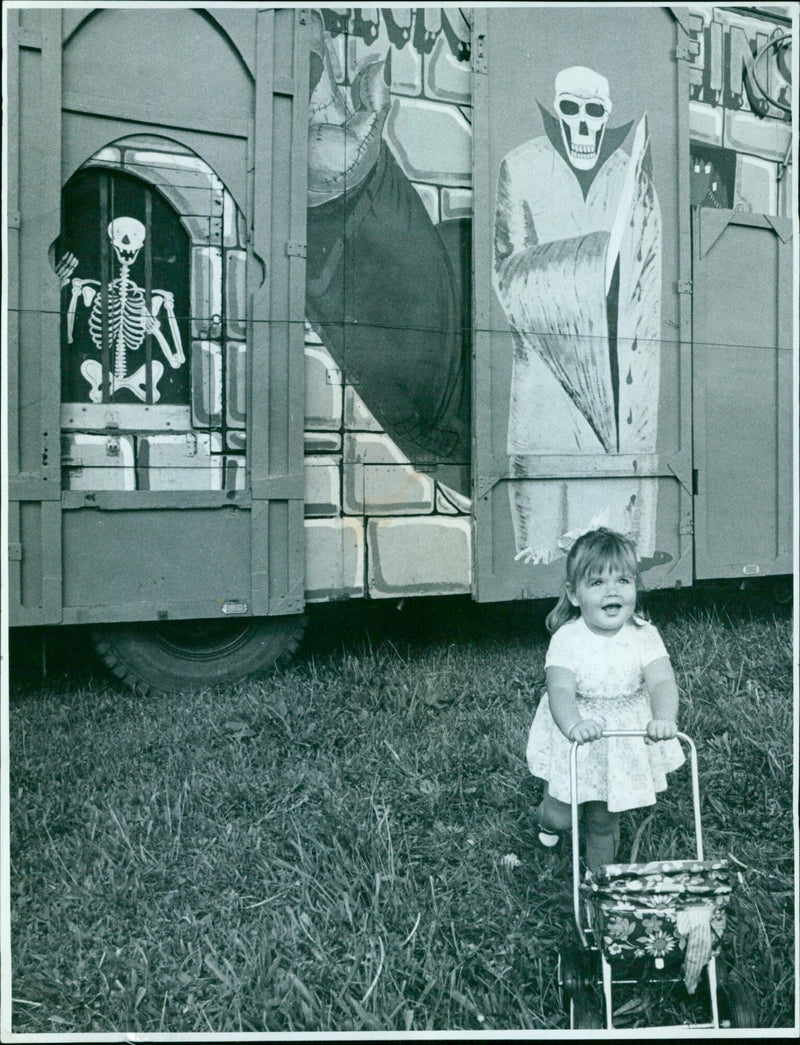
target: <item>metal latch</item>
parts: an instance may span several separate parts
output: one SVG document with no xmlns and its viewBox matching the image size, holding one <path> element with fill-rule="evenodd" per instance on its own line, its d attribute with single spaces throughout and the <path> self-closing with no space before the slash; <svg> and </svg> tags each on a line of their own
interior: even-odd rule
<svg viewBox="0 0 800 1045">
<path fill-rule="evenodd" d="M 488 61 L 486 49 L 486 36 L 482 33 L 478 33 L 475 38 L 475 44 L 473 52 L 473 70 L 477 73 L 486 74 L 488 71 Z"/>
</svg>

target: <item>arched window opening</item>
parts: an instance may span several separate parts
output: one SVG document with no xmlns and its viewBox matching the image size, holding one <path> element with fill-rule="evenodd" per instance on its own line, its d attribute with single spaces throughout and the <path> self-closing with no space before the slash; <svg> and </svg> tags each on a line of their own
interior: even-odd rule
<svg viewBox="0 0 800 1045">
<path fill-rule="evenodd" d="M 245 485 L 246 323 L 246 231 L 244 217 L 224 185 L 204 160 L 180 144 L 157 135 L 137 135 L 117 140 L 97 152 L 73 175 L 62 192 L 62 231 L 52 250 L 52 263 L 62 285 L 61 353 L 62 391 L 62 480 L 65 488 L 138 490 L 239 489 Z"/>
</svg>

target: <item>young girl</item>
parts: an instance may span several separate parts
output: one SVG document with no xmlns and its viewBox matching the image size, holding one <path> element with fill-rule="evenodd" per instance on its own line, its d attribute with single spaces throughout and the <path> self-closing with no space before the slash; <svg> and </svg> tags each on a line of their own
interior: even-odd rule
<svg viewBox="0 0 800 1045">
<path fill-rule="evenodd" d="M 538 813 L 540 843 L 551 847 L 571 825 L 569 758 L 572 740 L 588 747 L 578 752 L 578 800 L 582 810 L 586 860 L 591 870 L 614 861 L 619 841 L 619 812 L 656 803 L 656 794 L 666 789 L 666 774 L 682 764 L 684 757 L 677 733 L 678 692 L 671 664 L 658 631 L 637 612 L 638 563 L 635 548 L 629 538 L 601 527 L 578 538 L 567 555 L 565 591 L 545 622 L 552 635 L 545 662 L 547 690 L 536 712 L 527 744 L 527 761 L 531 773 L 547 782 Z M 648 737 L 601 737 L 603 729 L 643 729 Z"/>
</svg>

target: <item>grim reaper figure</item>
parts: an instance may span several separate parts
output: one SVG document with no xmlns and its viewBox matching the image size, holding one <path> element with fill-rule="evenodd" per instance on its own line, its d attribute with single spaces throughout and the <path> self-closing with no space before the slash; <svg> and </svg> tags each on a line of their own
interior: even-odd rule
<svg viewBox="0 0 800 1045">
<path fill-rule="evenodd" d="M 555 78 L 554 117 L 540 105 L 545 133 L 511 150 L 500 166 L 494 234 L 493 285 L 510 324 L 514 349 L 508 430 L 510 497 L 518 561 L 543 564 L 563 555 L 577 532 L 604 522 L 636 538 L 640 556 L 653 554 L 656 479 L 582 480 L 571 484 L 533 480 L 528 460 L 535 454 L 655 453 L 658 405 L 661 311 L 661 219 L 653 181 L 647 115 L 643 116 L 633 132 L 630 154 L 622 147 L 633 126 L 608 127 L 612 104 L 607 78 L 585 67 L 563 69 Z"/>
</svg>

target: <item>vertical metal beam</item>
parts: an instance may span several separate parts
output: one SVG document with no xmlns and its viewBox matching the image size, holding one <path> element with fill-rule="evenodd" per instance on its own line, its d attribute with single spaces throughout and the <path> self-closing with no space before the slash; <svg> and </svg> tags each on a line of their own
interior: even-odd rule
<svg viewBox="0 0 800 1045">
<path fill-rule="evenodd" d="M 260 10 L 256 17 L 256 78 L 249 292 L 250 316 L 248 447 L 252 498 L 251 605 L 254 614 L 299 613 L 304 604 L 303 444 L 305 259 L 286 250 L 289 242 L 305 242 L 308 65 L 307 16 L 305 9 Z"/>
<path fill-rule="evenodd" d="M 491 366 L 490 297 L 492 290 L 490 224 L 473 221 L 472 254 L 473 347 L 472 368 L 471 500 L 472 506 L 472 596 L 477 599 L 480 577 L 491 572 L 489 563 L 484 570 L 479 560 L 490 553 L 493 543 L 491 494 L 482 498 L 480 477 L 499 473 L 492 465 L 492 442 L 490 398 L 485 391 L 491 387 Z M 473 48 L 472 65 L 472 92 L 473 114 L 472 160 L 473 190 L 476 207 L 487 206 L 491 198 L 489 100 L 489 81 L 486 57 L 488 13 L 484 8 L 474 8 L 472 31 Z M 474 48 L 474 40 L 483 40 L 480 56 Z"/>
<path fill-rule="evenodd" d="M 7 87 L 5 118 L 6 179 L 7 249 L 6 267 L 7 289 L 6 331 L 7 341 L 6 363 L 2 379 L 6 394 L 2 399 L 4 406 L 0 406 L 0 413 L 5 423 L 2 428 L 7 450 L 5 480 L 18 476 L 20 469 L 19 434 L 19 352 L 20 334 L 19 325 L 20 205 L 19 194 L 20 132 L 19 26 L 21 11 L 10 9 L 7 13 L 6 57 Z M 21 599 L 21 551 L 20 558 L 8 559 L 8 606 L 17 609 Z M 8 544 L 20 545 L 19 504 L 6 501 L 8 508 L 8 532 L 5 536 Z M 2 489 L 2 497 L 7 498 L 7 489 Z"/>
<path fill-rule="evenodd" d="M 689 118 L 690 62 L 678 59 L 676 63 L 677 68 L 676 99 L 677 135 L 675 154 L 677 167 L 678 207 L 678 283 L 691 285 L 692 273 L 691 186 Z M 692 392 L 692 294 L 677 293 L 679 348 L 678 430 L 679 452 L 690 450 L 693 461 Z M 692 497 L 679 483 L 679 559 L 670 575 L 673 582 L 691 583 L 694 576 L 694 506 Z M 676 14 L 676 50 L 687 43 L 688 36 L 683 22 L 679 21 Z"/>
</svg>

